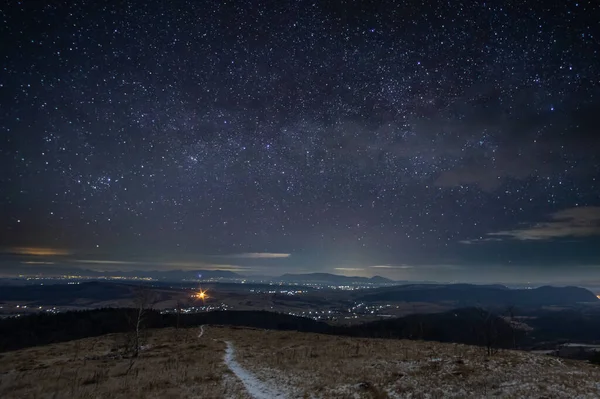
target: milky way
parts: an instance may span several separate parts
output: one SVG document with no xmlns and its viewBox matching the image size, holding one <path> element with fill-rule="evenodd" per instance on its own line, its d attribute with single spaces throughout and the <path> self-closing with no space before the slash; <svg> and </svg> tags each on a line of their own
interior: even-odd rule
<svg viewBox="0 0 600 399">
<path fill-rule="evenodd" d="M 9 247 L 22 245 L 87 249 L 102 248 L 139 253 L 155 250 L 163 254 L 271 252 L 337 255 L 345 252 L 374 264 L 462 262 L 473 248 L 498 255 L 498 246 L 540 240 L 500 234 L 549 222 L 557 212 L 579 207 L 594 211 L 600 204 L 597 115 L 600 108 L 600 7 L 594 2 L 441 2 L 257 2 L 253 1 L 39 2 L 8 2 L 0 6 L 2 47 L 1 94 L 1 243 Z M 577 238 L 590 239 L 600 234 L 596 218 L 589 232 Z M 562 247 L 563 258 L 573 257 L 573 248 Z"/>
</svg>

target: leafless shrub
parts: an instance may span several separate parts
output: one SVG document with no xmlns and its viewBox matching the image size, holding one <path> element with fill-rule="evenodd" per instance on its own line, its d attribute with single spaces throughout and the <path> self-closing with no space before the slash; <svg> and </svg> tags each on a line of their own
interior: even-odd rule
<svg viewBox="0 0 600 399">
<path fill-rule="evenodd" d="M 129 366 L 126 373 L 130 372 L 133 367 L 142 347 L 148 341 L 148 331 L 145 324 L 148 313 L 151 310 L 157 299 L 156 293 L 146 286 L 140 286 L 136 288 L 134 300 L 135 312 L 127 314 L 130 330 L 127 334 L 123 336 L 123 354 L 130 359 Z"/>
</svg>

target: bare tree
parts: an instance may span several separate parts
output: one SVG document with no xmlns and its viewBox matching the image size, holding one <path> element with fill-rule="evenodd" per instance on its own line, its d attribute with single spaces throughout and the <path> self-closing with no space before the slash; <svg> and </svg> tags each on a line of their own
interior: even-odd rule
<svg viewBox="0 0 600 399">
<path fill-rule="evenodd" d="M 181 313 L 182 305 L 180 300 L 177 300 L 176 305 L 176 312 L 177 310 L 176 319 L 176 329 L 179 329 L 180 325 L 180 317 Z"/>
<path fill-rule="evenodd" d="M 497 324 L 498 320 L 494 313 L 487 309 L 482 308 L 478 308 L 480 319 L 480 332 L 485 348 L 487 355 L 492 356 L 498 352 L 497 342 L 498 344 L 498 331 Z"/>
<path fill-rule="evenodd" d="M 511 329 L 512 336 L 512 340 L 513 348 L 516 348 L 516 329 L 514 323 L 514 319 L 516 311 L 516 307 L 514 305 L 510 304 L 509 304 L 506 309 L 506 314 L 509 320 L 509 324 Z"/>
<path fill-rule="evenodd" d="M 129 372 L 133 366 L 136 358 L 137 358 L 143 345 L 147 338 L 146 329 L 146 321 L 148 313 L 151 311 L 156 299 L 156 293 L 146 286 L 140 286 L 135 289 L 134 303 L 135 307 L 133 312 L 128 313 L 128 317 L 130 326 L 130 331 L 126 338 L 124 352 L 130 359 Z"/>
</svg>

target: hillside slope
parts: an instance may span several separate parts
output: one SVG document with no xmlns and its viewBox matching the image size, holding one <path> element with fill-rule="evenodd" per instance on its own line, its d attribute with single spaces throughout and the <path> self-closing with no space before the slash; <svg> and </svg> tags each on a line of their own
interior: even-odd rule
<svg viewBox="0 0 600 399">
<path fill-rule="evenodd" d="M 131 362 L 117 354 L 124 336 L 116 334 L 0 354 L 0 398 L 46 398 L 59 397 L 82 398 L 259 398 L 268 397 L 291 398 L 396 398 L 413 397 L 476 398 L 495 397 L 518 398 L 596 398 L 600 396 L 600 369 L 584 363 L 513 351 L 502 351 L 488 358 L 482 348 L 463 345 L 416 341 L 353 338 L 304 333 L 268 331 L 257 329 L 205 326 L 200 337 L 199 328 L 151 330 L 148 345 L 128 371 Z"/>
</svg>

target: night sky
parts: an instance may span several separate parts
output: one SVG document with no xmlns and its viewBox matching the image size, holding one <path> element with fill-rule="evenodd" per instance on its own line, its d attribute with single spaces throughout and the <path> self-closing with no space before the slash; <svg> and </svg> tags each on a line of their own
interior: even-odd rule
<svg viewBox="0 0 600 399">
<path fill-rule="evenodd" d="M 262 274 L 320 271 L 357 275 L 382 275 L 395 278 L 479 281 L 597 279 L 600 261 L 600 5 L 595 1 L 475 1 L 471 2 L 407 1 L 95 1 L 4 1 L 0 6 L 0 242 L 3 265 L 53 264 L 92 268 L 219 268 Z"/>
</svg>

